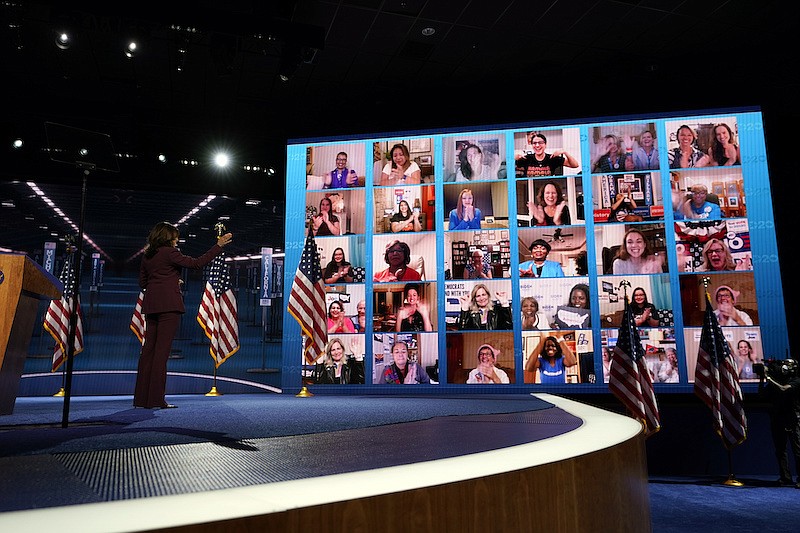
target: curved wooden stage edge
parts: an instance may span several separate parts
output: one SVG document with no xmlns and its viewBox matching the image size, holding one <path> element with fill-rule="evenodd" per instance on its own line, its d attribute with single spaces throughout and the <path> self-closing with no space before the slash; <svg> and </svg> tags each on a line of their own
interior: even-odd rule
<svg viewBox="0 0 800 533">
<path fill-rule="evenodd" d="M 417 531 L 548 531 L 577 532 L 594 531 L 639 532 L 651 530 L 646 456 L 641 423 L 633 419 L 550 394 L 534 394 L 584 421 L 577 429 L 552 438 L 496 450 L 433 461 L 231 489 L 9 513 L 16 531 L 55 531 L 76 528 L 84 532 L 140 531 L 187 532 L 339 531 L 344 532 Z"/>
</svg>

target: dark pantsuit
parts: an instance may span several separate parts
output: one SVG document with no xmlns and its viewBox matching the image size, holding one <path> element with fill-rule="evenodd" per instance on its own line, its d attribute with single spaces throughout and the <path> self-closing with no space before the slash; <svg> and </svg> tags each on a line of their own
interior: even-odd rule
<svg viewBox="0 0 800 533">
<path fill-rule="evenodd" d="M 146 314 L 146 329 L 145 342 L 140 356 L 133 405 L 139 407 L 154 408 L 166 405 L 165 396 L 167 361 L 171 351 L 172 343 L 180 323 L 181 313 L 177 312 L 164 312 Z"/>
</svg>

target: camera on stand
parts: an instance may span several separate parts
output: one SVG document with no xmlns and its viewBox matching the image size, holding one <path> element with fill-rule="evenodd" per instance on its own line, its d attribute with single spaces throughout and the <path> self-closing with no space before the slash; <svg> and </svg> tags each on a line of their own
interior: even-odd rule
<svg viewBox="0 0 800 533">
<path fill-rule="evenodd" d="M 785 386 L 790 380 L 798 375 L 798 363 L 793 359 L 788 358 L 786 359 L 767 359 L 762 363 L 753 364 L 753 371 L 762 378 L 768 377 Z"/>
</svg>

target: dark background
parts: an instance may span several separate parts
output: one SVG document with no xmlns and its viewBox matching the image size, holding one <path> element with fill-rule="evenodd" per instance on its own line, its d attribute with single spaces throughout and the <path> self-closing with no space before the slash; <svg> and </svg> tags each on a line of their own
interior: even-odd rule
<svg viewBox="0 0 800 533">
<path fill-rule="evenodd" d="M 793 127 L 797 122 L 798 71 L 796 67 L 798 8 L 794 2 L 727 0 L 403 0 L 199 1 L 177 6 L 170 2 L 46 1 L 11 0 L 0 5 L 0 70 L 6 95 L 3 108 L 0 177 L 0 246 L 19 251 L 38 250 L 51 233 L 65 234 L 68 230 L 30 198 L 31 190 L 16 180 L 37 182 L 77 223 L 83 174 L 76 167 L 50 161 L 43 123 L 54 122 L 109 135 L 118 154 L 119 173 L 96 171 L 88 176 L 86 227 L 118 269 L 143 245 L 145 234 L 155 221 L 179 219 L 194 201 L 212 193 L 231 197 L 192 219 L 186 227 L 201 236 L 221 214 L 229 214 L 239 252 L 252 252 L 262 245 L 283 246 L 286 141 L 290 139 L 494 125 L 668 112 L 690 113 L 707 108 L 760 107 L 763 113 L 787 309 L 792 310 L 797 293 L 788 277 L 796 190 Z M 235 162 L 223 172 L 210 165 L 210 152 L 217 147 L 230 148 Z M 56 31 L 71 31 L 75 41 L 67 51 L 55 46 Z M 136 35 L 140 48 L 132 60 L 123 55 L 124 39 Z M 19 136 L 26 141 L 21 151 L 11 149 L 11 141 Z M 208 246 L 200 237 L 195 249 L 187 242 L 189 254 Z M 790 332 L 799 326 L 792 312 L 788 316 Z M 198 161 L 194 167 L 179 164 L 183 158 Z M 155 159 L 161 151 L 169 157 L 164 165 Z M 180 200 L 187 192 L 198 196 L 190 202 Z M 244 165 L 259 166 L 258 172 L 244 170 Z M 437 30 L 425 37 L 423 28 Z"/>
</svg>

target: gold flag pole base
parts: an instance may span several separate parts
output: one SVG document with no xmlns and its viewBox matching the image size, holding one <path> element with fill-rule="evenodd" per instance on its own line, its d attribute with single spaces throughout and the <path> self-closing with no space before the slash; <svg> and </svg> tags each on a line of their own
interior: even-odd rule
<svg viewBox="0 0 800 533">
<path fill-rule="evenodd" d="M 59 391 L 52 395 L 54 396 L 51 397 L 64 397 L 65 395 L 65 390 L 62 386 Z"/>
<path fill-rule="evenodd" d="M 306 386 L 303 386 L 299 393 L 295 395 L 297 396 L 295 397 L 313 397 L 314 395 L 310 392 Z"/>
<path fill-rule="evenodd" d="M 737 480 L 731 475 L 724 483 L 723 481 L 723 485 L 735 487 L 741 487 L 745 484 Z"/>
<path fill-rule="evenodd" d="M 222 396 L 222 393 L 218 392 L 216 386 L 212 386 L 211 390 L 207 393 L 206 392 L 205 396 Z"/>
</svg>

